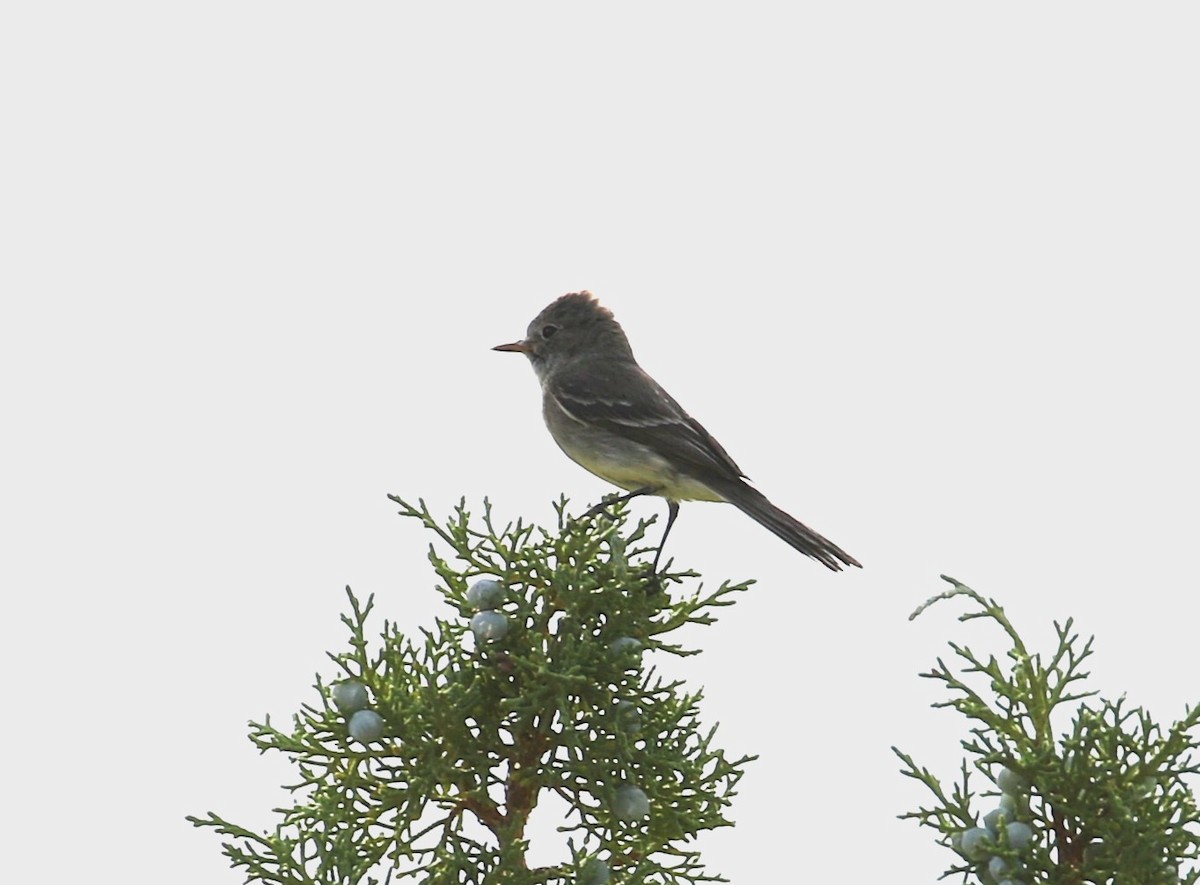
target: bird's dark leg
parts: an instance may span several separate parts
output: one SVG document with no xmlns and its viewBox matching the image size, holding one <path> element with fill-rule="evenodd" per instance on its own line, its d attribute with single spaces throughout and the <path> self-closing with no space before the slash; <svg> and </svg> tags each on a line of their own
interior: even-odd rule
<svg viewBox="0 0 1200 885">
<path fill-rule="evenodd" d="M 603 502 L 590 509 L 585 513 L 583 518 L 587 518 L 603 513 L 611 519 L 615 518 L 607 511 L 610 506 L 622 503 L 637 497 L 652 494 L 657 494 L 659 490 L 655 487 L 646 486 Z M 668 517 L 664 532 L 652 566 L 653 586 L 657 587 L 658 565 L 667 539 L 679 512 L 679 505 L 676 501 L 667 499 L 668 507 Z"/>
<path fill-rule="evenodd" d="M 679 505 L 677 501 L 667 499 L 669 509 L 667 521 L 663 536 L 652 567 L 652 574 L 657 575 L 659 561 L 668 536 L 679 512 Z"/>
<path fill-rule="evenodd" d="M 607 511 L 610 506 L 622 503 L 637 497 L 655 493 L 655 488 L 646 486 L 635 490 L 623 495 L 604 501 L 588 510 L 583 516 L 583 518 L 589 518 L 604 512 L 611 519 L 615 518 Z"/>
</svg>

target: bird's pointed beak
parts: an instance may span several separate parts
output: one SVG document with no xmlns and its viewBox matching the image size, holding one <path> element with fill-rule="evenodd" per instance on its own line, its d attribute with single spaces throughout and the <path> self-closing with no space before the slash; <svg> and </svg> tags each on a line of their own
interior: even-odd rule
<svg viewBox="0 0 1200 885">
<path fill-rule="evenodd" d="M 529 353 L 528 345 L 523 341 L 517 341 L 515 342 L 498 345 L 492 348 L 494 351 L 508 352 Z"/>
</svg>

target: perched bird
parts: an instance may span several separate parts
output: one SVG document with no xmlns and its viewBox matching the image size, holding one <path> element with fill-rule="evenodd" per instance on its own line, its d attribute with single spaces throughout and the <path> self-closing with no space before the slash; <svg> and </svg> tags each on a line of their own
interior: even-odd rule
<svg viewBox="0 0 1200 885">
<path fill-rule="evenodd" d="M 845 566 L 862 567 L 853 557 L 779 508 L 747 482 L 744 474 L 722 446 L 637 364 L 625 334 L 611 312 L 586 291 L 563 295 L 548 306 L 530 323 L 524 340 L 496 346 L 493 350 L 526 354 L 543 389 L 543 418 L 556 443 L 574 462 L 628 492 L 618 502 L 642 495 L 662 496 L 668 503 L 668 520 L 654 564 L 654 572 L 682 501 L 699 500 L 731 503 L 801 552 L 837 572 Z"/>
</svg>

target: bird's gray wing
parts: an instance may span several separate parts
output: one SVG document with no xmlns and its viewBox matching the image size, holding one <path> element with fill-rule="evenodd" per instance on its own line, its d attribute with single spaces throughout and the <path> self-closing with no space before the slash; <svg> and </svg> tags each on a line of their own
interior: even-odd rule
<svg viewBox="0 0 1200 885">
<path fill-rule="evenodd" d="M 623 360 L 590 360 L 580 369 L 564 365 L 551 380 L 547 392 L 567 415 L 575 420 L 634 441 L 656 452 L 684 471 L 702 479 L 707 477 L 737 480 L 745 475 L 720 444 L 665 391 L 635 363 Z"/>
</svg>

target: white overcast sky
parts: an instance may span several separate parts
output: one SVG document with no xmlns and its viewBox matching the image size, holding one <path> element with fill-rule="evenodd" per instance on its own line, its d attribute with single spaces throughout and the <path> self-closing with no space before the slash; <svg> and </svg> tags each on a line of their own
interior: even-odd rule
<svg viewBox="0 0 1200 885">
<path fill-rule="evenodd" d="M 0 14 L 0 349 L 6 770 L 2 822 L 14 881 L 236 882 L 210 833 L 191 830 L 183 815 L 209 810 L 263 828 L 293 772 L 247 743 L 246 721 L 268 713 L 285 723 L 342 640 L 343 585 L 376 595 L 380 613 L 413 630 L 442 613 L 419 527 L 396 517 L 385 493 L 425 498 L 437 512 L 489 495 L 501 517 L 549 521 L 560 492 L 583 508 L 609 488 L 559 454 L 540 423 L 536 379 L 522 358 L 493 352 L 556 295 L 588 287 L 616 312 L 643 366 L 713 433 L 773 500 L 862 559 L 862 573 L 832 575 L 727 506 L 686 504 L 668 552 L 710 580 L 756 578 L 760 583 L 696 641 L 710 651 L 676 669 L 708 694 L 705 711 L 730 753 L 759 753 L 732 811 L 738 825 L 700 843 L 713 870 L 748 884 L 794 869 L 810 876 L 866 866 L 897 882 L 932 882 L 948 860 L 927 833 L 894 817 L 926 797 L 896 772 L 893 743 L 950 777 L 966 722 L 927 706 L 939 696 L 919 677 L 951 639 L 1002 654 L 998 630 L 954 621 L 962 606 L 939 606 L 913 624 L 905 617 L 950 574 L 1001 600 L 1032 643 L 1047 647 L 1053 618 L 1098 635 L 1092 685 L 1172 721 L 1200 697 L 1196 653 L 1200 423 L 1197 418 L 1200 203 L 1200 15 L 1191 4 L 868 2 L 812 4 L 325 4 L 240 2 L 7 4 Z"/>
</svg>

